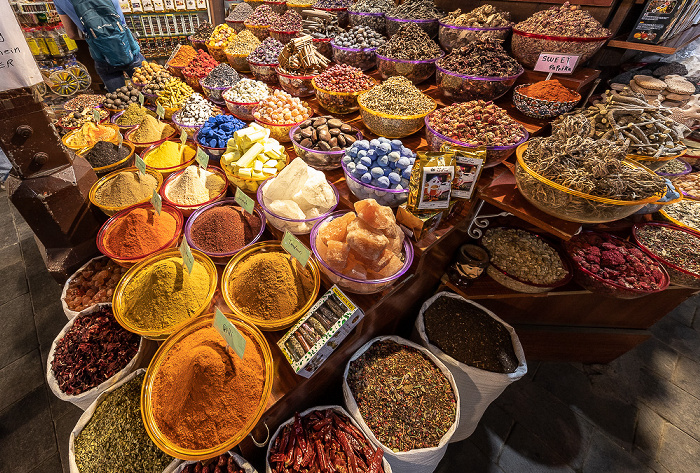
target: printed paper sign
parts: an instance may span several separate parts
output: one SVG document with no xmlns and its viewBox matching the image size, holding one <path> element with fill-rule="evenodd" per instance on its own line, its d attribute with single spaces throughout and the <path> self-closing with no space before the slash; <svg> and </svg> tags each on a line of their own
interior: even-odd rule
<svg viewBox="0 0 700 473">
<path fill-rule="evenodd" d="M 186 238 L 183 238 L 182 242 L 179 247 L 180 253 L 183 260 L 183 264 L 186 268 L 191 275 L 194 262 L 194 258 L 191 252 L 191 250 L 187 242 Z"/>
<path fill-rule="evenodd" d="M 196 160 L 202 169 L 206 169 L 208 165 L 209 160 L 209 156 L 200 148 L 198 148 L 197 151 L 196 156 Z"/>
<path fill-rule="evenodd" d="M 0 91 L 32 86 L 42 82 L 43 78 L 37 66 L 29 46 L 25 40 L 24 36 L 8 1 L 2 1 L 0 7 Z"/>
<path fill-rule="evenodd" d="M 247 213 L 252 214 L 254 209 L 255 203 L 253 199 L 248 196 L 239 188 L 237 188 L 235 194 L 234 199 Z"/>
<path fill-rule="evenodd" d="M 158 214 L 159 215 L 161 214 L 162 206 L 162 198 L 154 188 L 152 196 L 151 201 L 151 202 L 153 206 Z"/>
<path fill-rule="evenodd" d="M 240 333 L 232 322 L 228 320 L 218 307 L 215 309 L 214 326 L 222 337 L 231 348 L 235 351 L 239 358 L 243 359 L 246 344 L 246 340 Z"/>
<path fill-rule="evenodd" d="M 285 233 L 281 243 L 281 246 L 304 267 L 306 266 L 310 257 L 310 250 L 296 237 L 288 231 L 285 231 Z"/>
<path fill-rule="evenodd" d="M 534 69 L 536 71 L 561 74 L 570 74 L 573 72 L 580 57 L 579 55 L 568 55 L 542 52 L 540 55 Z"/>
</svg>

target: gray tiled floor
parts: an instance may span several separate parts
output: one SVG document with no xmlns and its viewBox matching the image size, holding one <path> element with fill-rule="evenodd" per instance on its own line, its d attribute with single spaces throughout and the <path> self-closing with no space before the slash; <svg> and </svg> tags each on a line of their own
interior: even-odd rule
<svg viewBox="0 0 700 473">
<path fill-rule="evenodd" d="M 438 472 L 509 473 L 627 473 L 697 473 L 700 454 L 700 297 L 694 297 L 683 303 L 653 328 L 653 338 L 608 365 L 587 365 L 560 363 L 530 363 L 527 377 L 510 386 L 487 411 L 475 433 L 465 441 L 450 445 Z M 48 276 L 30 231 L 4 196 L 0 196 L 0 315 L 4 328 L 4 338 L 0 346 L 0 473 L 49 473 L 68 472 L 67 459 L 68 436 L 82 411 L 55 398 L 45 384 L 45 365 L 49 346 L 66 321 L 59 301 L 60 287 Z"/>
</svg>

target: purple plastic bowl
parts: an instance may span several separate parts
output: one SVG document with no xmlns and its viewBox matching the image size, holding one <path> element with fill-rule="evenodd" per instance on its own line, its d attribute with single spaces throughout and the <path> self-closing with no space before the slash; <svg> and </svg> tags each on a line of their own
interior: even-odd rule
<svg viewBox="0 0 700 473">
<path fill-rule="evenodd" d="M 286 231 L 296 235 L 301 235 L 308 234 L 312 229 L 316 223 L 326 218 L 334 212 L 339 202 L 339 194 L 336 187 L 332 183 L 328 182 L 333 190 L 335 197 L 335 205 L 323 214 L 311 219 L 292 219 L 278 215 L 271 210 L 265 205 L 263 197 L 263 188 L 273 179 L 278 176 L 272 176 L 261 183 L 257 190 L 256 197 L 265 217 L 271 226 L 283 233 Z"/>
<path fill-rule="evenodd" d="M 506 160 L 516 149 L 520 145 L 528 140 L 529 136 L 529 132 L 522 126 L 520 127 L 524 134 L 521 140 L 514 144 L 509 146 L 486 146 L 487 153 L 486 156 L 486 161 L 484 165 L 486 168 L 495 166 Z M 432 113 L 425 117 L 426 137 L 429 148 L 433 151 L 439 151 L 443 143 L 447 142 L 456 145 L 466 147 L 478 147 L 478 146 L 459 141 L 441 134 L 435 130 L 430 126 L 429 119 Z"/>
<path fill-rule="evenodd" d="M 207 252 L 197 246 L 192 239 L 191 234 L 192 225 L 201 214 L 212 208 L 219 206 L 231 206 L 240 208 L 233 198 L 229 198 L 208 204 L 194 211 L 189 218 L 185 225 L 184 232 L 185 237 L 190 247 L 203 253 L 210 257 L 215 264 L 220 265 L 226 265 L 233 256 L 242 250 L 257 242 L 261 237 L 265 229 L 265 217 L 261 211 L 256 207 L 254 211 L 260 219 L 261 223 L 261 227 L 256 237 L 252 239 L 249 243 L 238 249 L 231 252 L 219 253 Z"/>
<path fill-rule="evenodd" d="M 663 177 L 667 177 L 669 178 L 681 176 L 691 173 L 693 169 L 691 164 L 688 163 L 688 162 L 681 159 L 677 159 L 685 165 L 685 169 L 683 172 L 679 173 L 664 173 L 656 170 L 656 174 Z"/>
<path fill-rule="evenodd" d="M 386 31 L 386 27 L 385 14 L 382 12 L 377 13 L 367 12 L 357 12 L 348 10 L 349 20 L 350 26 L 363 26 L 372 28 L 375 31 L 380 34 L 385 35 Z"/>
<path fill-rule="evenodd" d="M 399 190 L 393 189 L 383 189 L 369 184 L 365 184 L 350 173 L 347 169 L 341 157 L 341 164 L 346 180 L 346 184 L 353 194 L 360 200 L 371 198 L 375 199 L 379 204 L 391 207 L 397 207 L 407 201 L 409 189 L 403 189 Z"/>
<path fill-rule="evenodd" d="M 519 73 L 515 75 L 506 77 L 469 76 L 445 70 L 436 62 L 436 84 L 441 94 L 447 99 L 458 102 L 480 99 L 485 101 L 489 101 L 497 99 L 504 95 L 513 85 L 520 75 L 524 74 L 524 70 L 521 66 Z"/>
<path fill-rule="evenodd" d="M 358 68 L 363 71 L 373 68 L 376 64 L 376 52 L 377 48 L 366 48 L 362 49 L 356 48 L 348 48 L 339 46 L 332 40 L 331 45 L 333 52 L 333 61 L 340 64 L 346 64 Z"/>
<path fill-rule="evenodd" d="M 323 151 L 304 147 L 299 143 L 294 140 L 294 135 L 300 126 L 296 126 L 289 131 L 289 136 L 294 148 L 296 154 L 310 166 L 315 169 L 322 171 L 336 169 L 341 166 L 341 162 L 346 150 L 349 146 L 339 151 Z M 363 137 L 362 133 L 354 127 L 352 127 L 355 132 L 356 139 L 360 141 Z"/>
<path fill-rule="evenodd" d="M 497 27 L 474 27 L 451 25 L 439 20 L 439 42 L 442 48 L 449 53 L 454 49 L 474 40 L 488 37 L 501 40 L 504 40 L 512 30 L 512 25 Z"/>
<path fill-rule="evenodd" d="M 226 152 L 226 147 L 220 148 L 216 148 L 207 146 L 199 142 L 199 129 L 194 138 L 195 144 L 205 152 L 209 157 L 210 162 L 217 165 L 220 163 L 220 159 L 222 155 Z"/>
<path fill-rule="evenodd" d="M 384 81 L 393 76 L 403 76 L 410 80 L 414 85 L 419 84 L 430 78 L 435 73 L 436 67 L 436 62 L 446 55 L 444 51 L 440 56 L 432 59 L 422 60 L 409 60 L 390 58 L 376 53 L 377 63 L 377 67 Z"/>
<path fill-rule="evenodd" d="M 355 279 L 338 272 L 330 268 L 319 255 L 316 245 L 317 236 L 320 228 L 323 224 L 341 216 L 349 211 L 337 211 L 320 221 L 312 228 L 310 236 L 310 243 L 312 252 L 319 263 L 319 266 L 323 273 L 330 279 L 332 283 L 337 284 L 340 288 L 349 292 L 361 294 L 370 294 L 379 292 L 385 289 L 391 285 L 408 271 L 412 265 L 414 254 L 413 246 L 406 237 L 403 243 L 404 265 L 398 272 L 391 276 L 383 279 L 365 280 Z"/>
<path fill-rule="evenodd" d="M 392 37 L 401 27 L 408 23 L 414 23 L 426 32 L 431 38 L 435 38 L 438 34 L 439 24 L 437 18 L 431 19 L 408 19 L 385 16 L 387 37 Z"/>
<path fill-rule="evenodd" d="M 189 140 L 193 139 L 203 125 L 204 124 L 198 125 L 187 125 L 180 122 L 179 119 L 181 110 L 177 110 L 171 117 L 171 121 L 180 132 L 184 131 L 187 135 Z"/>
</svg>

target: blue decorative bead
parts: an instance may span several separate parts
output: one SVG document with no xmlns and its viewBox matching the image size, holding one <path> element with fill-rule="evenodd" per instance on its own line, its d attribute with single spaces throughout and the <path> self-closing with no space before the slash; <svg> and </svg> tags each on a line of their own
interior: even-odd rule
<svg viewBox="0 0 700 473">
<path fill-rule="evenodd" d="M 378 178 L 381 176 L 384 176 L 384 172 L 382 168 L 380 167 L 374 167 L 371 169 L 371 173 L 373 177 Z"/>
<path fill-rule="evenodd" d="M 361 149 L 360 149 L 357 154 L 357 157 L 360 158 L 361 158 L 367 155 L 367 150 Z"/>
<path fill-rule="evenodd" d="M 369 143 L 370 146 L 374 148 L 375 148 L 380 144 L 379 140 L 375 139 L 372 139 Z"/>
<path fill-rule="evenodd" d="M 361 181 L 364 183 L 368 184 L 372 181 L 372 177 L 370 173 L 364 173 L 361 177 Z"/>
<path fill-rule="evenodd" d="M 404 157 L 402 157 L 397 161 L 396 166 L 396 168 L 403 169 L 408 168 L 406 167 L 410 166 L 410 162 L 408 158 Z"/>
<path fill-rule="evenodd" d="M 400 140 L 396 139 L 395 139 L 391 141 L 391 144 L 392 150 L 396 151 L 400 151 L 401 147 L 403 146 L 403 144 Z"/>
<path fill-rule="evenodd" d="M 389 188 L 390 184 L 389 178 L 385 176 L 384 176 L 377 178 L 378 183 L 378 187 L 385 188 Z"/>
<path fill-rule="evenodd" d="M 401 181 L 401 176 L 398 174 L 394 172 L 391 172 L 388 176 L 389 179 L 391 183 L 396 184 L 400 183 Z"/>
<path fill-rule="evenodd" d="M 412 173 L 412 168 L 408 167 L 410 168 L 405 168 L 401 173 L 402 178 L 406 179 L 410 179 L 411 171 Z"/>
<path fill-rule="evenodd" d="M 369 142 L 366 140 L 360 140 L 355 143 L 359 149 L 366 150 L 370 149 L 369 148 Z"/>
<path fill-rule="evenodd" d="M 354 174 L 356 169 L 356 167 L 355 163 L 351 161 L 352 162 L 346 162 L 346 168 L 349 173 Z"/>
<path fill-rule="evenodd" d="M 364 174 L 368 172 L 369 170 L 366 166 L 360 163 L 358 164 L 356 164 L 356 172 L 360 174 Z"/>
<path fill-rule="evenodd" d="M 376 150 L 374 149 L 369 149 L 367 152 L 367 156 L 371 158 L 373 160 L 376 158 L 377 154 Z"/>
<path fill-rule="evenodd" d="M 379 166 L 386 167 L 387 167 L 389 163 L 389 159 L 387 155 L 382 155 L 384 156 L 379 156 L 376 161 L 376 162 Z"/>
<path fill-rule="evenodd" d="M 354 163 L 352 157 L 347 154 L 347 151 L 346 153 L 343 157 L 342 160 L 346 165 L 352 162 L 354 166 Z"/>
<path fill-rule="evenodd" d="M 397 151 L 392 151 L 387 155 L 390 162 L 397 162 L 401 157 L 400 153 Z"/>
<path fill-rule="evenodd" d="M 371 158 L 367 156 L 364 156 L 360 158 L 360 163 L 369 168 L 370 167 L 372 163 L 372 159 Z"/>
<path fill-rule="evenodd" d="M 402 179 L 400 185 L 406 188 L 409 186 L 409 180 L 407 179 Z"/>
<path fill-rule="evenodd" d="M 352 158 L 354 158 L 357 156 L 358 152 L 358 148 L 352 147 L 350 149 L 346 150 L 346 156 L 348 156 Z"/>
</svg>

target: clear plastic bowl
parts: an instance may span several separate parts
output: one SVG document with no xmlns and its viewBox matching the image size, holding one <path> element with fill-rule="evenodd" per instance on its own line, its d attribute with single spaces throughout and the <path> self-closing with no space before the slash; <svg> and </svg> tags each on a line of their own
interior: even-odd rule
<svg viewBox="0 0 700 473">
<path fill-rule="evenodd" d="M 218 253 L 205 251 L 196 244 L 192 238 L 191 233 L 192 227 L 197 218 L 210 209 L 222 206 L 230 206 L 240 209 L 239 204 L 232 198 L 226 198 L 203 206 L 193 212 L 185 225 L 184 235 L 191 248 L 200 251 L 210 257 L 215 264 L 220 265 L 226 265 L 235 254 L 243 250 L 256 243 L 261 237 L 265 230 L 265 217 L 257 206 L 254 210 L 261 222 L 261 227 L 258 233 L 252 240 L 242 247 L 231 252 Z"/>
<path fill-rule="evenodd" d="M 191 34 L 188 38 L 187 38 L 193 48 L 196 50 L 200 49 L 204 51 L 208 52 L 208 47 L 207 49 L 206 41 L 202 40 L 195 40 Z"/>
<path fill-rule="evenodd" d="M 524 136 L 515 144 L 508 146 L 486 146 L 486 161 L 484 165 L 486 168 L 495 166 L 504 161 L 514 153 L 517 147 L 526 142 L 529 137 L 528 131 L 521 125 L 521 130 Z M 446 136 L 439 133 L 430 126 L 430 115 L 425 117 L 426 139 L 430 150 L 435 151 L 439 151 L 444 143 L 449 143 L 466 147 L 475 147 L 475 146 Z"/>
<path fill-rule="evenodd" d="M 221 46 L 215 46 L 209 43 L 208 42 L 206 46 L 209 54 L 218 62 L 222 63 L 226 62 L 227 58 L 226 59 L 225 49 L 228 43 L 224 44 Z"/>
<path fill-rule="evenodd" d="M 264 331 L 269 331 L 282 330 L 290 327 L 311 308 L 316 301 L 320 288 L 321 279 L 320 274 L 319 265 L 313 258 L 309 258 L 306 268 L 310 271 L 314 283 L 314 287 L 306 304 L 290 316 L 285 318 L 274 320 L 269 320 L 257 319 L 246 314 L 238 308 L 231 297 L 230 293 L 229 286 L 233 272 L 240 263 L 251 256 L 262 253 L 279 253 L 288 254 L 282 247 L 280 241 L 267 241 L 253 244 L 244 250 L 237 253 L 225 267 L 222 277 L 221 292 L 226 303 L 232 310 L 235 315 L 254 324 L 260 329 Z"/>
<path fill-rule="evenodd" d="M 654 213 L 659 211 L 666 205 L 670 205 L 681 201 L 683 198 L 682 194 L 678 193 L 675 188 L 670 182 L 666 182 L 666 193 L 664 197 L 668 199 L 664 201 L 659 200 L 659 201 L 645 205 L 642 209 L 638 210 L 634 215 L 645 215 Z M 678 196 L 672 199 L 673 195 L 677 195 Z"/>
<path fill-rule="evenodd" d="M 234 30 L 237 34 L 246 29 L 246 24 L 245 26 L 244 20 L 234 21 L 225 20 L 226 24 Z"/>
<path fill-rule="evenodd" d="M 117 120 L 123 115 L 124 111 L 111 115 L 110 122 L 113 124 L 117 126 L 122 133 L 125 133 L 137 126 L 138 125 L 118 125 Z M 71 128 L 72 131 L 76 128 Z M 104 123 L 102 120 L 100 123 Z"/>
<path fill-rule="evenodd" d="M 691 164 L 684 160 L 680 159 L 677 160 L 682 163 L 683 163 L 685 169 L 681 172 L 677 173 L 665 173 L 658 170 L 657 169 L 656 174 L 663 177 L 670 178 L 682 176 L 688 174 L 692 172 L 692 168 Z"/>
<path fill-rule="evenodd" d="M 526 116 L 538 119 L 550 119 L 571 111 L 581 99 L 581 95 L 577 93 L 578 98 L 571 101 L 556 101 L 537 99 L 520 93 L 519 89 L 532 84 L 522 84 L 515 87 L 513 94 L 513 103 L 518 110 Z"/>
<path fill-rule="evenodd" d="M 226 151 L 226 147 L 220 148 L 210 147 L 200 143 L 199 138 L 199 130 L 195 136 L 194 141 L 198 147 L 202 149 L 209 157 L 210 162 L 213 162 L 218 165 L 221 157 Z"/>
<path fill-rule="evenodd" d="M 660 284 L 660 288 L 656 290 L 648 291 L 625 287 L 613 281 L 607 280 L 599 276 L 584 268 L 572 258 L 571 241 L 564 242 L 565 247 L 570 258 L 573 262 L 574 274 L 574 281 L 586 289 L 593 293 L 621 299 L 634 299 L 665 290 L 670 285 L 670 279 L 668 274 L 663 267 L 663 265 L 659 265 L 659 269 L 663 273 L 664 281 Z M 639 248 L 634 244 L 608 234 L 615 240 L 622 243 L 629 248 Z M 590 234 L 598 232 L 584 231 L 582 233 L 573 237 L 572 240 L 577 238 L 580 235 Z"/>
<path fill-rule="evenodd" d="M 151 94 L 143 93 L 145 100 L 144 99 L 144 104 L 146 104 L 151 105 L 155 107 L 158 96 L 157 94 Z"/>
<path fill-rule="evenodd" d="M 504 41 L 512 30 L 512 26 L 490 27 L 474 27 L 450 25 L 439 20 L 439 42 L 442 48 L 449 53 L 451 51 L 477 39 L 489 38 Z"/>
<path fill-rule="evenodd" d="M 262 42 L 269 36 L 269 31 L 270 25 L 252 25 L 245 22 L 245 27 Z"/>
<path fill-rule="evenodd" d="M 369 89 L 359 91 L 347 92 L 337 92 L 324 89 L 318 86 L 315 80 L 312 80 L 312 85 L 315 90 L 317 100 L 324 109 L 334 114 L 350 114 L 360 109 L 356 98 L 362 93 Z M 372 78 L 374 85 L 372 86 L 379 84 L 376 80 Z"/>
<path fill-rule="evenodd" d="M 103 224 L 98 233 L 96 241 L 98 250 L 104 255 L 110 258 L 122 267 L 129 267 L 149 257 L 156 252 L 175 247 L 179 243 L 179 238 L 182 232 L 184 220 L 183 215 L 178 209 L 164 202 L 161 209 L 161 213 L 165 212 L 171 215 L 176 221 L 176 228 L 174 233 L 170 239 L 161 247 L 142 255 L 129 258 L 121 257 L 108 249 L 105 245 L 105 239 L 115 223 L 126 216 L 134 210 L 140 208 L 153 209 L 152 203 L 148 202 L 127 208 L 117 213 L 111 217 Z"/>
<path fill-rule="evenodd" d="M 250 66 L 247 59 L 249 55 L 245 54 L 233 54 L 227 53 L 226 55 L 228 62 L 237 72 L 244 73 L 250 73 L 251 71 Z"/>
<path fill-rule="evenodd" d="M 301 15 L 304 10 L 310 10 L 314 9 L 312 7 L 313 3 L 303 4 L 295 4 L 287 2 L 286 6 L 288 10 L 293 10 L 300 14 Z"/>
<path fill-rule="evenodd" d="M 345 275 L 333 269 L 322 260 L 317 249 L 316 242 L 319 230 L 324 224 L 336 218 L 343 216 L 348 211 L 338 211 L 330 215 L 321 221 L 317 223 L 311 231 L 310 240 L 311 249 L 323 272 L 333 284 L 337 284 L 339 288 L 345 291 L 358 294 L 371 294 L 383 291 L 394 283 L 409 270 L 413 262 L 414 250 L 408 238 L 404 239 L 403 246 L 404 266 L 392 276 L 384 279 L 375 279 L 365 280 L 355 279 Z"/>
<path fill-rule="evenodd" d="M 347 186 L 355 197 L 359 200 L 371 198 L 375 199 L 380 205 L 391 207 L 397 207 L 406 202 L 408 198 L 409 189 L 403 189 L 399 190 L 393 189 L 385 189 L 373 186 L 374 185 L 364 183 L 351 174 L 347 169 L 345 163 L 341 160 L 341 165 L 346 181 Z"/>
<path fill-rule="evenodd" d="M 383 80 L 393 76 L 403 76 L 410 80 L 413 84 L 419 84 L 430 78 L 436 72 L 436 62 L 444 56 L 444 53 L 440 56 L 436 58 L 427 60 L 410 60 L 396 59 L 383 56 L 377 53 L 377 67 Z"/>
<path fill-rule="evenodd" d="M 275 14 L 281 15 L 285 13 L 287 9 L 286 1 L 276 1 L 264 0 L 264 4 L 269 6 Z"/>
<path fill-rule="evenodd" d="M 658 211 L 660 215 L 667 220 L 677 226 L 687 229 L 700 232 L 700 226 L 696 228 L 688 224 L 686 224 L 675 218 L 669 215 L 666 211 L 665 207 Z M 681 200 L 688 202 L 692 202 L 695 207 L 696 205 L 699 213 L 700 211 L 700 202 L 688 199 L 682 198 Z"/>
<path fill-rule="evenodd" d="M 203 84 L 204 78 L 200 82 L 200 86 L 202 89 L 206 98 L 212 102 L 218 105 L 224 105 L 225 102 L 222 96 L 223 92 L 232 86 L 210 87 Z"/>
<path fill-rule="evenodd" d="M 700 195 L 692 194 L 684 189 L 683 181 L 688 177 L 693 177 L 697 176 L 697 172 L 692 174 L 688 173 L 677 177 L 672 180 L 672 182 L 678 192 L 679 192 L 683 195 L 685 199 L 700 201 Z"/>
<path fill-rule="evenodd" d="M 296 155 L 306 162 L 310 166 L 315 169 L 325 171 L 339 168 L 341 165 L 341 160 L 345 153 L 345 149 L 338 151 L 324 151 L 307 148 L 294 140 L 294 135 L 299 127 L 297 126 L 290 130 L 289 136 L 295 151 Z M 357 140 L 361 140 L 363 136 L 361 132 L 353 127 L 355 134 Z"/>
<path fill-rule="evenodd" d="M 209 313 L 190 320 L 161 345 L 148 367 L 141 392 L 142 416 L 147 433 L 156 446 L 167 454 L 180 459 L 193 460 L 204 460 L 214 458 L 232 449 L 238 444 L 243 441 L 258 423 L 266 409 L 271 392 L 274 378 L 274 364 L 272 354 L 268 343 L 263 334 L 248 322 L 240 319 L 231 314 L 224 314 L 236 327 L 239 332 L 243 333 L 254 342 L 261 354 L 264 363 L 263 382 L 263 387 L 260 399 L 255 409 L 239 432 L 231 438 L 224 441 L 220 444 L 207 449 L 199 450 L 185 449 L 170 441 L 159 429 L 153 414 L 153 386 L 156 374 L 163 364 L 171 350 L 181 341 L 199 330 L 213 326 L 214 313 Z"/>
<path fill-rule="evenodd" d="M 202 87 L 201 89 L 200 80 L 204 78 L 202 77 L 201 77 L 189 75 L 183 72 L 183 76 L 185 83 L 191 87 L 195 92 L 200 91 L 198 92 L 202 92 Z"/>
<path fill-rule="evenodd" d="M 313 38 L 312 42 L 316 49 L 320 53 L 329 60 L 333 60 L 333 50 L 331 44 L 333 38 Z"/>
<path fill-rule="evenodd" d="M 163 175 L 164 180 L 168 176 L 173 173 L 179 171 L 187 167 L 195 162 L 196 156 L 196 150 L 191 142 L 186 142 L 186 146 L 195 149 L 195 155 L 189 160 L 183 163 L 168 167 L 164 168 L 158 168 L 151 166 L 146 163 L 147 169 L 151 169 L 156 171 Z M 164 142 L 161 142 L 148 147 L 141 155 L 142 159 L 146 162 L 148 154 Z M 172 139 L 167 141 L 172 141 L 180 144 L 179 139 Z"/>
<path fill-rule="evenodd" d="M 332 213 L 333 213 L 339 202 L 339 195 L 337 189 L 332 183 L 328 182 L 333 190 L 335 197 L 335 204 L 325 213 L 315 218 L 307 219 L 292 219 L 278 215 L 266 206 L 264 201 L 263 194 L 265 186 L 269 184 L 277 176 L 273 176 L 265 180 L 259 187 L 257 191 L 257 201 L 261 207 L 267 221 L 271 226 L 283 233 L 286 231 L 296 235 L 301 235 L 308 234 L 316 223 L 322 220 Z"/>
<path fill-rule="evenodd" d="M 173 138 L 177 135 L 178 131 L 174 126 L 171 134 L 165 137 L 160 139 L 153 142 L 141 143 L 132 141 L 131 137 L 137 129 L 137 127 L 135 127 L 125 134 L 124 140 L 132 143 L 135 147 L 137 153 L 141 153 L 148 149 L 158 145 L 164 142 Z"/>
<path fill-rule="evenodd" d="M 268 178 L 273 176 L 266 176 L 259 178 L 245 178 L 234 175 L 230 172 L 228 168 L 224 166 L 223 168 L 224 172 L 230 183 L 234 192 L 236 187 L 240 189 L 247 194 L 254 197 L 260 184 Z M 288 160 L 288 156 L 285 158 Z"/>
<path fill-rule="evenodd" d="M 174 202 L 168 198 L 167 193 L 169 185 L 180 175 L 185 171 L 185 169 L 172 173 L 164 182 L 159 192 L 162 198 L 163 203 L 167 203 L 169 205 L 178 209 L 185 218 L 189 218 L 193 212 L 206 205 L 222 200 L 226 195 L 228 187 L 228 181 L 226 176 L 222 169 L 216 166 L 208 166 L 207 171 L 215 173 L 221 177 L 223 181 L 223 186 L 221 191 L 215 196 L 199 204 L 185 205 Z"/>
<path fill-rule="evenodd" d="M 627 159 L 635 161 L 653 171 L 657 170 L 664 166 L 668 161 L 678 158 L 686 154 L 686 150 L 681 153 L 676 155 L 660 157 L 656 157 L 644 155 L 630 154 L 626 155 Z"/>
<path fill-rule="evenodd" d="M 92 169 L 97 175 L 99 177 L 103 176 L 116 170 L 119 170 L 131 166 L 134 157 L 135 151 L 134 145 L 128 142 L 122 141 L 122 146 L 129 148 L 130 152 L 126 157 L 116 162 L 109 165 L 104 166 L 95 168 Z M 83 156 L 93 147 L 85 147 L 77 153 L 82 156 Z"/>
<path fill-rule="evenodd" d="M 271 38 L 275 39 L 283 44 L 286 44 L 299 35 L 301 30 L 289 31 L 283 31 L 277 30 L 270 28 L 269 33 Z"/>
<path fill-rule="evenodd" d="M 515 177 L 518 190 L 531 204 L 546 213 L 555 217 L 579 223 L 604 223 L 624 218 L 633 214 L 648 204 L 658 201 L 663 195 L 655 195 L 644 199 L 633 201 L 624 201 L 595 196 L 576 191 L 560 185 L 536 173 L 527 166 L 522 156 L 529 143 L 522 143 L 516 150 L 517 161 L 515 169 Z M 625 165 L 641 169 L 645 169 L 652 175 L 651 171 L 632 161 L 624 161 Z"/>
<path fill-rule="evenodd" d="M 272 64 L 264 64 L 248 61 L 252 73 L 255 79 L 266 83 L 269 85 L 278 85 L 279 82 L 276 70 L 278 66 L 278 63 Z"/>
<path fill-rule="evenodd" d="M 306 97 L 313 96 L 315 93 L 312 81 L 316 75 L 295 75 L 282 72 L 278 66 L 276 71 L 279 82 L 283 90 L 289 93 L 290 95 L 298 97 Z"/>
<path fill-rule="evenodd" d="M 121 172 L 126 172 L 139 173 L 138 169 L 135 167 L 126 167 L 128 168 L 119 169 L 104 176 L 97 180 L 91 187 L 88 197 L 91 203 L 97 207 L 108 216 L 110 217 L 118 212 L 134 205 L 136 205 L 149 202 L 152 196 L 149 194 L 147 198 L 140 201 L 131 202 L 125 206 L 117 207 L 110 207 L 97 202 L 96 195 L 97 190 L 108 181 L 114 178 Z M 152 175 L 156 180 L 156 185 L 155 189 L 157 193 L 162 186 L 163 178 L 160 173 L 152 169 L 146 168 L 146 173 Z"/>
<path fill-rule="evenodd" d="M 333 61 L 339 64 L 346 64 L 358 68 L 363 71 L 366 71 L 376 66 L 376 48 L 364 48 L 366 49 L 348 48 L 339 46 L 333 41 L 331 45 L 333 52 Z"/>
<path fill-rule="evenodd" d="M 166 67 L 171 74 L 175 77 L 182 78 L 184 77 L 183 72 L 183 71 L 186 66 L 174 66 L 166 63 Z"/>
<path fill-rule="evenodd" d="M 386 26 L 385 13 L 382 12 L 378 13 L 362 12 L 348 11 L 349 19 L 349 23 L 350 27 L 359 26 L 369 27 L 376 32 L 382 35 L 386 35 Z"/>
<path fill-rule="evenodd" d="M 72 137 L 77 133 L 79 129 L 77 129 L 63 136 L 61 140 L 64 146 L 76 152 L 86 147 L 85 145 L 77 146 L 78 145 L 69 144 Z M 118 126 L 114 124 L 110 123 L 100 123 L 101 126 L 113 129 L 116 132 L 113 138 L 109 140 L 101 140 L 104 141 L 109 141 L 117 145 L 119 141 L 120 130 Z M 94 145 L 98 140 L 90 145 L 90 146 Z"/>
<path fill-rule="evenodd" d="M 171 118 L 172 122 L 180 133 L 184 131 L 189 139 L 193 139 L 203 125 L 204 124 L 194 125 L 186 125 L 180 122 L 180 118 L 181 110 L 176 111 Z"/>
<path fill-rule="evenodd" d="M 539 55 L 543 52 L 558 54 L 567 54 L 580 56 L 576 66 L 580 66 L 593 56 L 597 51 L 611 36 L 586 38 L 580 37 L 553 36 L 523 32 L 513 27 L 512 31 L 511 46 L 513 56 L 524 66 L 531 69 L 536 65 Z"/>
<path fill-rule="evenodd" d="M 289 133 L 291 129 L 299 125 L 304 121 L 314 115 L 311 108 L 305 102 L 304 104 L 308 109 L 311 113 L 309 117 L 299 122 L 287 124 L 279 124 L 269 123 L 264 121 L 260 119 L 255 118 L 255 122 L 264 127 L 270 129 L 270 137 L 275 139 L 281 143 L 286 143 L 290 142 L 290 138 Z"/>
<path fill-rule="evenodd" d="M 447 99 L 457 102 L 468 101 L 480 99 L 486 101 L 496 100 L 508 92 L 520 75 L 524 73 L 524 69 L 521 68 L 517 75 L 506 77 L 489 77 L 471 76 L 460 74 L 443 69 L 440 65 L 438 60 L 436 64 L 436 84 L 440 93 Z"/>
<path fill-rule="evenodd" d="M 254 121 L 253 110 L 258 106 L 259 102 L 246 103 L 242 102 L 234 102 L 229 100 L 225 98 L 226 105 L 231 114 L 240 119 L 244 121 Z"/>
<path fill-rule="evenodd" d="M 363 94 L 358 95 L 358 104 L 360 107 L 360 114 L 363 122 L 371 132 L 377 135 L 391 139 L 398 139 L 403 138 L 419 131 L 424 125 L 424 119 L 437 108 L 437 103 L 431 98 L 433 102 L 433 107 L 427 112 L 409 116 L 404 116 L 392 115 L 374 111 L 366 107 L 363 103 Z"/>
<path fill-rule="evenodd" d="M 686 233 L 697 238 L 697 245 L 700 245 L 700 232 L 677 226 L 665 223 L 647 222 L 648 223 L 636 224 L 633 227 L 632 232 L 635 242 L 641 249 L 645 253 L 657 261 L 665 268 L 669 275 L 671 283 L 680 286 L 697 289 L 700 289 L 700 273 L 695 273 L 687 270 L 671 262 L 654 252 L 641 241 L 638 234 L 640 230 L 647 226 L 652 226 L 663 227 Z"/>
<path fill-rule="evenodd" d="M 180 109 L 182 105 L 183 104 L 178 104 L 178 106 L 174 107 L 164 106 L 161 102 L 161 106 L 163 106 L 164 111 L 164 115 L 163 119 L 166 120 L 171 120 L 174 113 Z M 157 99 L 156 100 L 156 106 L 157 106 L 159 98 Z"/>
<path fill-rule="evenodd" d="M 390 37 L 397 33 L 399 29 L 409 23 L 414 23 L 422 29 L 432 38 L 434 38 L 438 36 L 439 23 L 437 18 L 433 19 L 405 19 L 386 16 L 386 28 L 387 36 Z"/>
</svg>

